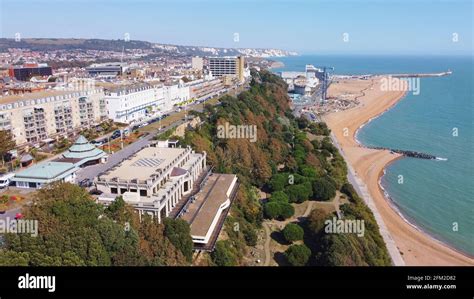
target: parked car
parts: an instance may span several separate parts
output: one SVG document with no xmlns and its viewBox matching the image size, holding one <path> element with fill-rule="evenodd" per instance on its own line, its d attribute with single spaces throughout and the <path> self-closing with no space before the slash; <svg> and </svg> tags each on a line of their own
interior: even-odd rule
<svg viewBox="0 0 474 299">
<path fill-rule="evenodd" d="M 17 220 L 24 218 L 23 217 L 22 213 L 16 213 L 15 218 Z"/>
</svg>

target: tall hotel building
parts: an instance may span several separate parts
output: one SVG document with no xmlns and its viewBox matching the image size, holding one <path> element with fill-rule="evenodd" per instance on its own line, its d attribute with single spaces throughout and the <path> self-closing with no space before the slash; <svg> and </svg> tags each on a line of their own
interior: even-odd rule
<svg viewBox="0 0 474 299">
<path fill-rule="evenodd" d="M 244 82 L 244 58 L 241 56 L 237 57 L 208 57 L 209 63 L 209 69 L 213 76 L 217 77 L 230 76 L 236 77 L 240 82 Z"/>
<path fill-rule="evenodd" d="M 106 119 L 106 105 L 103 92 L 99 89 L 84 91 L 47 91 L 0 97 L 0 130 L 7 130 L 11 132 L 17 145 L 35 145 L 43 141 L 60 136 L 67 136 L 75 131 L 95 125 Z"/>
</svg>

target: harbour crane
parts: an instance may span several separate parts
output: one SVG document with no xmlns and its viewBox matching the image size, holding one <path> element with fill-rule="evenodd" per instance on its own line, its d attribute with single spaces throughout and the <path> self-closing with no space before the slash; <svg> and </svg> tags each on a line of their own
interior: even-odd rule
<svg viewBox="0 0 474 299">
<path fill-rule="evenodd" d="M 329 71 L 333 71 L 334 69 L 334 67 L 322 66 L 316 66 L 316 68 L 323 70 L 322 86 L 321 93 L 321 98 L 324 104 L 326 102 L 327 98 L 327 89 L 329 88 L 330 80 L 329 75 Z"/>
</svg>

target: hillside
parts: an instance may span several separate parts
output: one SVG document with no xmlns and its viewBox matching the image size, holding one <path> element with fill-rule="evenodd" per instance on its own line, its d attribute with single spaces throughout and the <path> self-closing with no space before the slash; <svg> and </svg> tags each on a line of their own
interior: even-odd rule
<svg viewBox="0 0 474 299">
<path fill-rule="evenodd" d="M 243 55 L 251 57 L 270 57 L 293 56 L 298 53 L 277 49 L 262 49 L 240 48 L 227 48 L 194 46 L 172 45 L 155 43 L 145 41 L 131 40 L 127 42 L 123 40 L 87 39 L 69 39 L 47 38 L 25 38 L 18 42 L 13 39 L 0 38 L 0 51 L 6 51 L 10 48 L 22 48 L 37 51 L 66 50 L 91 50 L 114 51 L 122 51 L 123 48 L 128 49 L 146 49 L 151 50 L 157 54 L 164 54 L 180 56 L 224 56 Z"/>
</svg>

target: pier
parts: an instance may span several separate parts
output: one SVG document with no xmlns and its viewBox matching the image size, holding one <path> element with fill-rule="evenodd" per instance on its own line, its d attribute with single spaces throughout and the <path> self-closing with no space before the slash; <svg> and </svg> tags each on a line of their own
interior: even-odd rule
<svg viewBox="0 0 474 299">
<path fill-rule="evenodd" d="M 412 78 L 433 77 L 438 77 L 447 76 L 452 74 L 452 70 L 449 70 L 445 72 L 431 73 L 415 73 L 393 74 L 373 74 L 351 75 L 333 75 L 332 78 L 337 79 L 368 79 L 373 77 L 388 76 L 396 78 Z"/>
<path fill-rule="evenodd" d="M 445 72 L 435 73 L 424 73 L 406 74 L 393 74 L 389 76 L 391 76 L 397 78 L 412 78 L 431 77 L 440 77 L 450 75 L 452 74 L 452 71 L 449 70 Z"/>
</svg>

